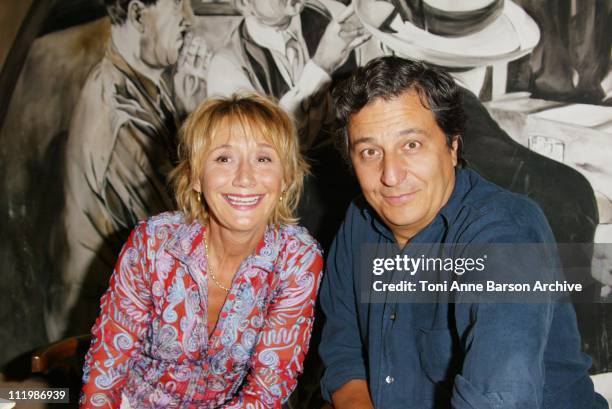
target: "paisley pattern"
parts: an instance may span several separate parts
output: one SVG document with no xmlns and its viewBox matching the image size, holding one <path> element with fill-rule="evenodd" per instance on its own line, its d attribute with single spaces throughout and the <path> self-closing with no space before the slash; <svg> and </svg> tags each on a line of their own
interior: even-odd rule
<svg viewBox="0 0 612 409">
<path fill-rule="evenodd" d="M 85 361 L 81 407 L 119 408 L 123 392 L 132 408 L 279 408 L 295 387 L 308 347 L 322 266 L 321 249 L 304 228 L 297 226 L 268 227 L 256 250 L 240 265 L 214 331 L 209 337 L 207 329 L 207 263 L 202 240 L 206 229 L 197 222 L 186 224 L 182 213 L 161 214 L 139 224 L 131 234 L 120 255 L 108 289 L 101 301 L 101 313 L 92 330 L 94 337 Z"/>
</svg>

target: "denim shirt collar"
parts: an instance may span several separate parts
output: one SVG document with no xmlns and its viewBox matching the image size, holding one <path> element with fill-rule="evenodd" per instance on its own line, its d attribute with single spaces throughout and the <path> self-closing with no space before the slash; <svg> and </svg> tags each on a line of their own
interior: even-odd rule
<svg viewBox="0 0 612 409">
<path fill-rule="evenodd" d="M 462 206 L 465 196 L 469 192 L 471 185 L 470 179 L 473 172 L 467 169 L 455 169 L 455 184 L 451 195 L 446 203 L 441 209 L 432 222 L 414 236 L 410 242 L 427 242 L 430 237 L 441 228 L 448 229 L 453 220 L 455 220 L 458 213 Z M 366 220 L 370 222 L 375 230 L 391 242 L 396 242 L 395 237 L 387 225 L 383 222 L 375 211 L 367 202 L 362 209 L 362 214 Z"/>
</svg>

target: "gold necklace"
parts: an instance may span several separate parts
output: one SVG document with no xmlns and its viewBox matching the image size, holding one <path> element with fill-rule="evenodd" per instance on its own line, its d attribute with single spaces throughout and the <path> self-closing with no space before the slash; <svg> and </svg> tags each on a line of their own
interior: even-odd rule
<svg viewBox="0 0 612 409">
<path fill-rule="evenodd" d="M 208 273 L 216 285 L 223 290 L 229 293 L 230 292 L 230 288 L 226 287 L 218 281 L 213 272 L 213 270 L 211 264 L 211 260 L 209 256 L 208 246 L 207 239 L 207 235 L 205 235 L 204 238 L 205 255 L 207 260 L 207 265 Z"/>
</svg>

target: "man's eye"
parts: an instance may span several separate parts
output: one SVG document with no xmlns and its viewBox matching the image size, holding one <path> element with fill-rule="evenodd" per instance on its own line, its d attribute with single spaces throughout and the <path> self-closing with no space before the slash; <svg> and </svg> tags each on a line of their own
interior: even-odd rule
<svg viewBox="0 0 612 409">
<path fill-rule="evenodd" d="M 366 159 L 372 158 L 376 156 L 377 156 L 378 152 L 377 153 L 376 149 L 370 148 L 368 148 L 361 151 L 361 153 L 362 157 Z"/>
<path fill-rule="evenodd" d="M 421 145 L 422 144 L 418 141 L 409 141 L 405 146 L 406 149 L 411 150 L 418 149 Z"/>
</svg>

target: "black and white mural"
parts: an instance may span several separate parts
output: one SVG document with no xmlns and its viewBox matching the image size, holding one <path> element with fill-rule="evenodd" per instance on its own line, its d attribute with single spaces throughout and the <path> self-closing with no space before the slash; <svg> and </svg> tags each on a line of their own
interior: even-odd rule
<svg viewBox="0 0 612 409">
<path fill-rule="evenodd" d="M 423 60 L 448 69 L 465 89 L 468 129 L 462 141 L 467 164 L 498 185 L 533 198 L 543 209 L 559 243 L 612 243 L 612 75 L 610 70 L 611 0 L 343 0 L 58 0 L 33 2 L 14 37 L 3 40 L 8 51 L 0 72 L 0 164 L 3 190 L 0 253 L 0 364 L 5 364 L 40 345 L 69 336 L 88 332 L 98 311 L 99 298 L 106 289 L 114 261 L 127 234 L 138 220 L 174 207 L 166 177 L 176 158 L 176 133 L 182 119 L 206 97 L 250 90 L 274 96 L 297 122 L 301 145 L 313 168 L 299 212 L 303 223 L 327 247 L 358 187 L 333 144 L 329 94 L 334 84 L 356 67 L 379 55 L 392 54 Z M 563 260 L 570 271 L 574 262 L 594 267 L 581 272 L 586 298 L 575 303 L 585 351 L 593 358 L 593 373 L 612 372 L 612 265 L 605 251 L 596 246 Z M 316 364 L 306 376 L 316 377 Z"/>
</svg>

